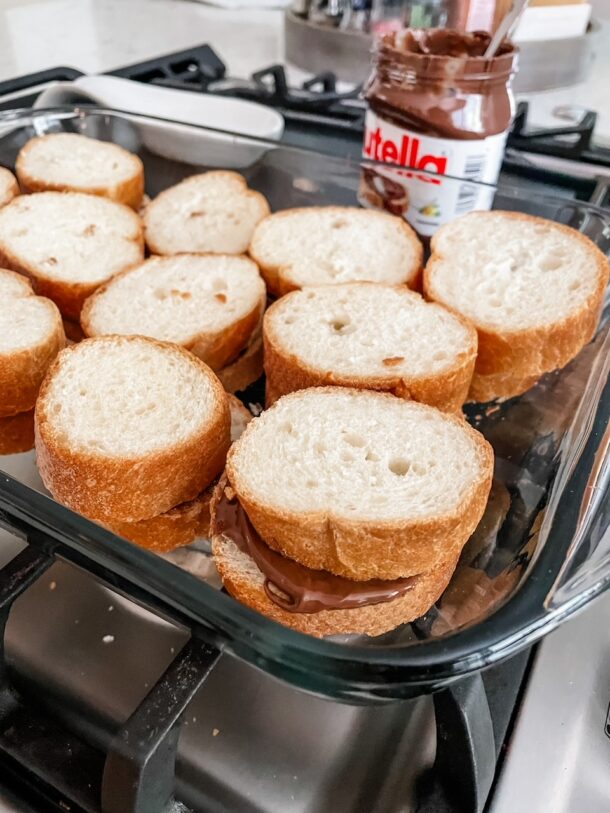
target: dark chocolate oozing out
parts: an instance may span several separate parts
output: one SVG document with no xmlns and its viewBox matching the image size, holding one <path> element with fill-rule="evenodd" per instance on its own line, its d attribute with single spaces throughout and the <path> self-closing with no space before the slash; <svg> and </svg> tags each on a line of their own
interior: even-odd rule
<svg viewBox="0 0 610 813">
<path fill-rule="evenodd" d="M 389 602 L 405 594 L 414 587 L 418 576 L 393 580 L 376 579 L 360 582 L 309 568 L 281 555 L 267 546 L 253 527 L 243 507 L 237 498 L 228 496 L 224 487 L 214 506 L 211 529 L 212 535 L 222 535 L 235 543 L 240 550 L 251 557 L 265 576 L 265 591 L 269 599 L 286 611 L 298 613 L 314 613 L 323 610 L 346 609 Z"/>
</svg>

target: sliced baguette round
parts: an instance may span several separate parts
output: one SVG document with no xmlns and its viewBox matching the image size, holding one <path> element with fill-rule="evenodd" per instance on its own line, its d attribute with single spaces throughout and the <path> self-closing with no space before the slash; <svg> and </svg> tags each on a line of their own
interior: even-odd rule
<svg viewBox="0 0 610 813">
<path fill-rule="evenodd" d="M 183 254 L 165 257 L 155 257 L 114 277 L 99 289 L 85 302 L 81 315 L 81 325 L 86 336 L 110 334 L 139 334 L 178 344 L 191 351 L 216 371 L 239 356 L 262 317 L 266 300 L 265 285 L 254 262 L 243 256 Z"/>
<path fill-rule="evenodd" d="M 240 174 L 229 171 L 212 171 L 187 178 L 178 184 L 163 191 L 147 205 L 143 212 L 143 218 L 146 240 L 151 253 L 163 255 L 185 253 L 241 254 L 246 251 L 256 224 L 270 212 L 269 206 L 263 195 L 249 188 L 245 179 Z"/>
<path fill-rule="evenodd" d="M 215 483 L 203 491 L 193 500 L 182 503 L 166 512 L 153 517 L 135 522 L 127 522 L 116 520 L 105 521 L 104 525 L 119 536 L 140 546 L 159 553 L 190 545 L 199 537 L 207 537 L 209 533 L 210 517 L 210 505 Z"/>
<path fill-rule="evenodd" d="M 0 167 L 0 207 L 4 206 L 19 194 L 19 187 L 16 179 L 12 172 L 4 167 Z"/>
<path fill-rule="evenodd" d="M 218 379 L 205 364 L 182 348 L 143 337 L 110 336 L 87 339 L 61 352 L 42 386 L 35 413 L 37 463 L 43 481 L 55 499 L 93 519 L 135 521 L 153 517 L 195 497 L 210 484 L 222 468 L 230 440 L 230 418 L 227 398 Z"/>
<path fill-rule="evenodd" d="M 0 269 L 0 418 L 26 412 L 33 408 L 43 379 L 51 363 L 66 343 L 60 314 L 54 303 L 47 298 L 36 296 L 29 281 L 24 277 L 12 271 Z"/>
<path fill-rule="evenodd" d="M 356 580 L 391 579 L 423 573 L 460 551 L 481 518 L 490 489 L 493 467 L 493 452 L 485 438 L 462 419 L 422 404 L 373 391 L 328 387 L 297 391 L 281 398 L 252 422 L 228 454 L 226 470 L 228 480 L 258 533 L 271 548 L 311 568 L 324 570 Z"/>
<path fill-rule="evenodd" d="M 73 133 L 54 133 L 33 138 L 26 143 L 19 153 L 16 162 L 16 172 L 23 192 L 62 191 L 82 192 L 108 198 L 137 210 L 141 204 L 144 192 L 144 167 L 138 156 L 115 144 Z"/>
<path fill-rule="evenodd" d="M 316 637 L 354 633 L 375 636 L 391 630 L 402 624 L 410 622 L 423 615 L 441 596 L 448 584 L 457 564 L 457 556 L 453 554 L 438 562 L 433 570 L 416 576 L 412 589 L 400 597 L 388 602 L 354 608 L 329 610 L 310 613 L 291 613 L 276 605 L 267 595 L 264 588 L 265 577 L 252 558 L 242 551 L 230 540 L 222 536 L 214 538 L 212 544 L 215 563 L 225 586 L 229 593 L 242 603 L 283 625 Z"/>
<path fill-rule="evenodd" d="M 107 521 L 104 525 L 120 536 L 141 546 L 157 552 L 165 552 L 191 544 L 199 537 L 209 536 L 210 516 L 210 505 L 216 481 L 192 500 L 181 504 L 158 516 L 136 522 Z M 228 395 L 231 421 L 231 441 L 233 442 L 239 438 L 253 415 L 236 397 Z"/>
<path fill-rule="evenodd" d="M 32 280 L 36 292 L 53 300 L 66 318 L 78 320 L 83 302 L 100 285 L 111 277 L 143 259 L 143 239 L 139 217 L 130 208 L 103 198 L 79 193 L 43 192 L 36 194 L 19 196 L 0 210 L 0 264 L 26 275 Z"/>
<path fill-rule="evenodd" d="M 425 269 L 424 290 L 427 297 L 460 313 L 472 322 L 478 330 L 479 348 L 470 394 L 470 399 L 482 401 L 515 396 L 526 390 L 542 375 L 566 365 L 594 335 L 608 281 L 608 260 L 588 238 L 572 228 L 536 217 L 513 212 L 472 212 L 440 228 L 431 241 L 432 255 Z"/>
<path fill-rule="evenodd" d="M 34 448 L 34 411 L 33 410 L 6 417 L 0 417 L 0 455 L 8 455 L 17 454 L 29 451 Z"/>
<path fill-rule="evenodd" d="M 475 365 L 477 345 L 477 333 L 466 320 L 433 303 L 428 303 L 418 294 L 405 287 L 360 282 L 313 288 L 293 292 L 276 301 L 265 314 L 263 328 L 265 368 L 268 391 L 268 404 L 283 395 L 296 390 L 328 384 L 391 392 L 400 397 L 427 403 L 445 411 L 459 411 L 466 399 Z"/>
<path fill-rule="evenodd" d="M 404 220 L 387 213 L 353 207 L 328 206 L 290 209 L 279 212 L 264 219 L 255 229 L 248 253 L 259 265 L 269 291 L 276 296 L 281 296 L 293 290 L 305 287 L 359 281 L 381 282 L 391 285 L 405 284 L 416 288 L 423 264 L 423 248 L 416 234 Z"/>
</svg>

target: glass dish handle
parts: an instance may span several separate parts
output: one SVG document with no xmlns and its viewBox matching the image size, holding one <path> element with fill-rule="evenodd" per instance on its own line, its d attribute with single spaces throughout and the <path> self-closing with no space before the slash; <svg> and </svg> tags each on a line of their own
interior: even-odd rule
<svg viewBox="0 0 610 813">
<path fill-rule="evenodd" d="M 608 331 L 590 373 L 585 392 L 566 438 L 567 453 L 563 456 L 541 531 L 546 537 L 546 544 L 553 544 L 553 534 L 571 533 L 572 540 L 563 565 L 552 588 L 546 596 L 545 607 L 547 611 L 563 613 L 584 605 L 610 585 L 610 425 L 608 421 L 610 402 L 610 331 Z"/>
</svg>

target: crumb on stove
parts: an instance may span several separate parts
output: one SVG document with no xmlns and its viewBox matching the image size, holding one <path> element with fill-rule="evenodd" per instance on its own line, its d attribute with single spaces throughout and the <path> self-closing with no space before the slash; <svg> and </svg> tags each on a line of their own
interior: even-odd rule
<svg viewBox="0 0 610 813">
<path fill-rule="evenodd" d="M 311 193 L 315 192 L 319 190 L 319 187 L 311 179 L 303 177 L 298 177 L 293 179 L 293 188 L 306 192 Z"/>
</svg>

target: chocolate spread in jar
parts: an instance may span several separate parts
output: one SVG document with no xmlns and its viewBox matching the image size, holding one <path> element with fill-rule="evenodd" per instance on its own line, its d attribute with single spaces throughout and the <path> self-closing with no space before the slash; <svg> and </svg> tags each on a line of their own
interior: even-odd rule
<svg viewBox="0 0 610 813">
<path fill-rule="evenodd" d="M 408 29 L 383 35 L 376 43 L 372 73 L 364 90 L 369 108 L 366 115 L 363 156 L 371 160 L 400 166 L 405 169 L 366 169 L 370 177 L 362 179 L 372 191 L 378 192 L 370 182 L 371 172 L 403 186 L 407 192 L 409 204 L 405 216 L 422 236 L 429 236 L 443 223 L 474 209 L 490 208 L 494 190 L 452 180 L 456 178 L 493 184 L 497 181 L 507 134 L 514 108 L 510 83 L 516 65 L 517 51 L 511 43 L 505 42 L 492 60 L 483 57 L 491 36 L 483 32 L 465 33 L 443 29 Z M 364 206 L 371 203 L 364 194 L 360 199 Z"/>
<path fill-rule="evenodd" d="M 228 495 L 226 488 L 222 487 L 214 507 L 211 530 L 212 535 L 222 535 L 234 542 L 241 551 L 251 556 L 265 577 L 265 591 L 269 599 L 288 612 L 312 613 L 324 610 L 345 609 L 387 602 L 403 595 L 413 588 L 417 577 L 388 580 L 375 579 L 362 582 L 353 581 L 327 572 L 311 569 L 275 552 L 264 543 L 252 525 L 237 497 Z"/>
<path fill-rule="evenodd" d="M 363 169 L 359 193 L 363 198 L 375 208 L 382 208 L 394 215 L 401 216 L 405 214 L 408 209 L 409 201 L 408 190 L 400 183 L 381 175 L 370 169 Z"/>
</svg>

